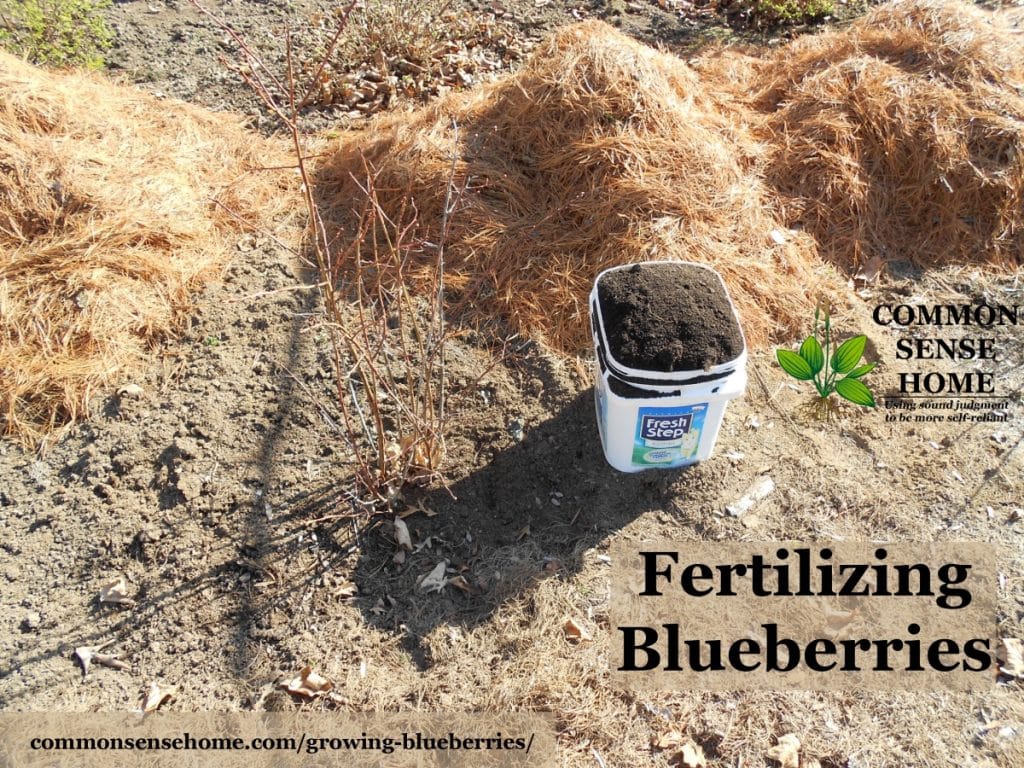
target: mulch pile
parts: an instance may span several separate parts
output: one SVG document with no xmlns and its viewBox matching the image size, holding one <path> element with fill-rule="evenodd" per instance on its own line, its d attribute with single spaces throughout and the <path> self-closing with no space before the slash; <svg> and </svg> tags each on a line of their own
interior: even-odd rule
<svg viewBox="0 0 1024 768">
<path fill-rule="evenodd" d="M 724 276 L 751 341 L 764 343 L 773 332 L 797 330 L 805 319 L 808 293 L 818 290 L 826 279 L 810 236 L 786 231 L 779 204 L 755 169 L 764 149 L 756 138 L 680 59 L 648 48 L 597 21 L 565 27 L 546 40 L 518 72 L 498 82 L 449 96 L 419 110 L 383 116 L 363 132 L 342 137 L 318 171 L 317 183 L 323 208 L 329 215 L 359 207 L 369 174 L 373 176 L 376 204 L 392 219 L 412 200 L 427 230 L 422 237 L 435 243 L 450 185 L 457 193 L 447 238 L 446 282 L 464 319 L 486 323 L 498 314 L 516 331 L 538 336 L 562 351 L 576 351 L 587 345 L 587 296 L 597 273 L 612 265 L 654 259 L 687 260 L 711 265 Z M 424 263 L 424 283 L 434 273 Z"/>
<path fill-rule="evenodd" d="M 0 431 L 37 444 L 87 411 L 89 398 L 98 388 L 119 379 L 161 338 L 184 322 L 192 293 L 227 263 L 229 243 L 247 223 L 267 222 L 282 205 L 281 174 L 251 173 L 250 168 L 287 162 L 279 149 L 246 131 L 238 118 L 217 115 L 183 104 L 159 100 L 134 88 L 115 85 L 97 75 L 46 72 L 0 52 Z"/>
<path fill-rule="evenodd" d="M 752 345 L 805 329 L 817 296 L 824 294 L 841 303 L 848 295 L 846 274 L 899 257 L 921 264 L 980 263 L 1012 268 L 1024 262 L 1024 48 L 1021 37 L 990 12 L 949 0 L 912 0 L 879 7 L 847 30 L 804 37 L 772 53 L 710 52 L 695 66 L 643 46 L 596 21 L 564 28 L 546 41 L 517 73 L 493 84 L 448 97 L 417 111 L 383 116 L 364 132 L 342 137 L 318 174 L 325 211 L 351 210 L 373 174 L 376 203 L 389 214 L 412 202 L 427 226 L 424 239 L 436 240 L 449 187 L 461 192 L 450 218 L 446 270 L 464 317 L 484 322 L 499 314 L 517 331 L 543 337 L 560 350 L 575 352 L 587 346 L 586 297 L 596 274 L 608 266 L 651 259 L 679 259 L 704 263 L 722 273 Z"/>
<path fill-rule="evenodd" d="M 1013 267 L 1024 264 L 1024 36 L 1001 22 L 1001 17 L 966 3 L 929 0 L 884 5 L 847 30 L 799 39 L 768 60 L 755 80 L 754 108 L 768 115 L 768 137 L 773 147 L 765 176 L 779 193 L 789 224 L 806 227 L 814 236 L 823 257 L 849 271 L 875 259 L 905 258 L 923 266 L 976 263 Z"/>
</svg>

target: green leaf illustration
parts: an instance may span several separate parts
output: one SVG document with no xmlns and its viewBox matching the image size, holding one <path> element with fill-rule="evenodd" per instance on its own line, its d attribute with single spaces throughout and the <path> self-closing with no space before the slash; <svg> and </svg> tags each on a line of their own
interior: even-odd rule
<svg viewBox="0 0 1024 768">
<path fill-rule="evenodd" d="M 789 375 L 799 380 L 809 380 L 813 378 L 814 374 L 809 363 L 801 356 L 789 350 L 783 349 L 777 349 L 777 358 L 780 365 Z"/>
<path fill-rule="evenodd" d="M 820 372 L 824 366 L 824 353 L 817 339 L 812 335 L 807 338 L 800 347 L 799 356 L 809 364 L 812 374 L 816 374 Z"/>
<path fill-rule="evenodd" d="M 855 369 L 848 374 L 847 374 L 846 378 L 853 379 L 857 379 L 861 378 L 876 367 L 877 363 L 869 363 Z"/>
<path fill-rule="evenodd" d="M 845 378 L 835 383 L 835 390 L 840 396 L 849 401 L 856 404 L 868 407 L 875 407 L 875 402 L 871 392 L 862 382 L 849 378 Z"/>
<path fill-rule="evenodd" d="M 835 352 L 832 358 L 831 363 L 832 370 L 838 373 L 847 373 L 852 372 L 862 357 L 866 342 L 866 336 L 862 335 L 851 338 L 843 343 Z"/>
</svg>

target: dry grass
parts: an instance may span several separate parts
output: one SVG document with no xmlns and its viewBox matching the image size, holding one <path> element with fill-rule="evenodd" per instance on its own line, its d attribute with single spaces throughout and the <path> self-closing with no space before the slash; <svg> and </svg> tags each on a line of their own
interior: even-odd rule
<svg viewBox="0 0 1024 768">
<path fill-rule="evenodd" d="M 1014 267 L 1024 262 L 1024 51 L 1019 38 L 988 13 L 955 1 L 919 0 L 883 6 L 846 31 L 805 37 L 769 56 L 720 51 L 707 55 L 697 74 L 687 64 L 639 45 L 598 22 L 564 28 L 542 45 L 519 72 L 501 82 L 443 100 L 421 111 L 384 117 L 367 132 L 343 138 L 320 176 L 324 207 L 335 211 L 351 198 L 365 161 L 375 170 L 384 207 L 393 210 L 411 195 L 424 222 L 437 221 L 450 157 L 457 157 L 457 179 L 467 187 L 451 236 L 451 284 L 462 289 L 462 305 L 477 320 L 502 315 L 515 331 L 539 335 L 564 352 L 586 346 L 586 296 L 596 272 L 615 264 L 652 258 L 686 259 L 707 263 L 721 272 L 739 308 L 749 340 L 757 347 L 778 331 L 795 332 L 807 319 L 810 296 L 820 292 L 842 293 L 842 281 L 830 276 L 823 259 L 851 273 L 871 259 L 908 258 L 924 266 L 972 262 Z"/>
<path fill-rule="evenodd" d="M 880 7 L 846 31 L 802 38 L 769 59 L 754 79 L 752 107 L 768 113 L 768 139 L 775 147 L 765 175 L 782 197 L 790 223 L 804 226 L 815 235 L 823 256 L 848 270 L 872 259 L 907 258 L 923 266 L 982 262 L 1011 267 L 1024 264 L 1024 40 L 1001 23 L 1000 17 L 963 3 L 940 0 L 914 0 Z"/>
<path fill-rule="evenodd" d="M 360 664 L 336 654 L 337 640 L 322 640 L 324 671 L 344 691 L 351 711 L 402 711 L 414 700 L 419 711 L 550 712 L 555 716 L 559 737 L 559 765 L 573 766 L 617 766 L 680 766 L 676 750 L 658 750 L 651 745 L 674 729 L 704 748 L 709 766 L 770 765 L 764 756 L 782 734 L 796 732 L 807 755 L 833 768 L 857 765 L 937 767 L 950 765 L 1019 766 L 1023 752 L 1018 739 L 999 738 L 997 732 L 1002 725 L 1019 723 L 1024 712 L 1017 689 L 1003 686 L 982 692 L 833 691 L 829 692 L 725 691 L 636 692 L 618 689 L 609 677 L 609 666 L 621 637 L 608 616 L 609 566 L 597 560 L 602 548 L 589 541 L 566 559 L 580 559 L 580 570 L 569 575 L 544 573 L 542 566 L 546 546 L 528 541 L 488 554 L 473 566 L 477 575 L 499 571 L 511 579 L 505 597 L 485 621 L 463 623 L 432 600 L 423 600 L 416 619 L 438 609 L 438 624 L 417 639 L 430 666 L 419 670 L 407 652 L 409 636 L 369 624 L 354 605 L 344 625 L 359 627 L 357 636 L 345 639 L 359 647 L 358 658 L 368 658 L 368 673 L 362 674 Z M 574 643 L 567 639 L 562 625 L 570 617 L 595 637 L 593 642 Z M 801 512 L 796 526 L 805 537 L 819 517 Z M 635 524 L 628 533 L 653 535 L 650 521 Z M 789 512 L 779 514 L 781 530 L 794 532 Z M 853 523 L 857 535 L 883 530 Z M 923 521 L 911 519 L 915 532 Z M 853 485 L 848 469 L 842 479 Z"/>
<path fill-rule="evenodd" d="M 514 330 L 539 335 L 562 351 L 576 351 L 587 343 L 586 298 L 596 273 L 607 266 L 647 259 L 685 259 L 709 264 L 721 272 L 742 315 L 748 340 L 762 344 L 774 331 L 798 329 L 807 314 L 808 295 L 821 281 L 811 239 L 786 232 L 784 245 L 775 242 L 771 233 L 782 228 L 769 192 L 751 171 L 763 149 L 679 59 L 646 48 L 601 23 L 591 22 L 565 28 L 546 41 L 519 72 L 503 81 L 449 97 L 421 111 L 387 116 L 363 133 L 341 139 L 334 157 L 320 169 L 318 182 L 325 210 L 344 209 L 356 193 L 353 178 L 362 178 L 364 161 L 375 170 L 377 194 L 386 211 L 396 210 L 408 196 L 416 202 L 422 222 L 438 222 L 452 157 L 456 158 L 455 183 L 466 190 L 452 219 L 446 268 L 448 286 L 461 291 L 461 306 L 479 321 L 502 315 Z"/>
<path fill-rule="evenodd" d="M 539 336 L 564 352 L 587 346 L 586 298 L 595 274 L 607 266 L 647 259 L 686 259 L 708 264 L 723 274 L 753 347 L 779 335 L 803 332 L 817 293 L 841 298 L 846 285 L 827 262 L 850 272 L 876 258 L 908 257 L 923 265 L 976 262 L 1013 267 L 1024 262 L 1024 54 L 1020 38 L 990 14 L 958 2 L 917 0 L 882 7 L 845 31 L 802 38 L 772 55 L 712 51 L 696 70 L 678 59 L 652 50 L 595 21 L 564 28 L 548 39 L 516 74 L 413 111 L 382 115 L 367 130 L 344 135 L 315 173 L 317 205 L 333 236 L 356 232 L 369 169 L 385 229 L 411 199 L 427 245 L 438 242 L 446 197 L 453 186 L 460 191 L 447 236 L 445 289 L 463 319 L 484 324 L 501 317 L 512 331 Z M 217 197 L 246 218 L 269 217 L 269 181 L 245 176 L 246 167 L 274 150 L 227 121 L 180 105 L 170 110 L 148 97 L 85 77 L 46 75 L 4 57 L 0 125 L 0 236 L 5 252 L 0 275 L 4 429 L 33 439 L 83 413 L 91 391 L 178 323 L 190 290 L 223 263 L 225 238 L 236 222 L 210 201 Z M 402 277 L 426 291 L 437 277 L 432 250 L 401 260 Z"/>
<path fill-rule="evenodd" d="M 0 424 L 4 432 L 38 444 L 53 430 L 85 414 L 94 391 L 139 361 L 154 342 L 181 325 L 191 292 L 225 264 L 230 234 L 248 222 L 266 222 L 276 213 L 275 190 L 282 174 L 246 172 L 260 163 L 276 164 L 271 147 L 243 129 L 236 119 L 216 116 L 183 104 L 170 103 L 85 74 L 50 74 L 0 53 Z"/>
</svg>

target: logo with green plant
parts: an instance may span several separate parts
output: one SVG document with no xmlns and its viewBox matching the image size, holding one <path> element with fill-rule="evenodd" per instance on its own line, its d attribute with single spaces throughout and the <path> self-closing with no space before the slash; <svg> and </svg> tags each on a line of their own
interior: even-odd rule
<svg viewBox="0 0 1024 768">
<path fill-rule="evenodd" d="M 829 304 L 822 300 L 816 306 L 813 333 L 803 341 L 798 353 L 785 349 L 776 349 L 776 355 L 780 366 L 791 376 L 799 380 L 812 382 L 818 395 L 812 407 L 818 418 L 828 420 L 837 408 L 829 396 L 834 392 L 849 402 L 866 407 L 875 407 L 876 403 L 870 389 L 860 380 L 875 368 L 875 363 L 859 364 L 863 355 L 867 339 L 863 334 L 847 340 L 833 350 L 832 332 Z"/>
</svg>

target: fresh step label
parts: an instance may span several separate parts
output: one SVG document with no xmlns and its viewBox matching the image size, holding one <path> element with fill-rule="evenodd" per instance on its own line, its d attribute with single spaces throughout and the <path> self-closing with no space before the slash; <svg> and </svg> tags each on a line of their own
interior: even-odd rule
<svg viewBox="0 0 1024 768">
<path fill-rule="evenodd" d="M 692 461 L 696 455 L 700 440 L 700 436 L 708 404 L 701 403 L 684 406 L 668 407 L 641 407 L 638 411 L 632 461 L 635 466 L 674 466 Z"/>
</svg>

